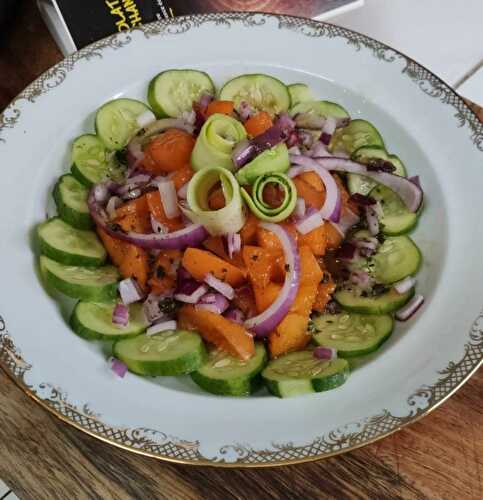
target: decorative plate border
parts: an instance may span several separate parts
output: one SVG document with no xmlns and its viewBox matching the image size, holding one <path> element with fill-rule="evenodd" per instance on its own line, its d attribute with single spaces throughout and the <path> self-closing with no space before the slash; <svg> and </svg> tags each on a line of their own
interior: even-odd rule
<svg viewBox="0 0 483 500">
<path fill-rule="evenodd" d="M 297 446 L 290 442 L 281 444 L 272 443 L 272 449 L 257 450 L 245 444 L 228 444 L 219 449 L 214 457 L 206 457 L 200 452 L 200 441 L 189 442 L 153 429 L 113 427 L 102 422 L 101 418 L 86 405 L 79 407 L 69 401 L 68 396 L 59 388 L 45 382 L 35 387 L 26 383 L 25 374 L 33 368 L 22 356 L 7 329 L 5 320 L 0 315 L 0 365 L 13 380 L 31 397 L 62 420 L 88 434 L 122 448 L 160 459 L 187 464 L 249 467 L 281 465 L 320 459 L 351 450 L 378 440 L 425 416 L 453 394 L 480 366 L 483 356 L 483 312 L 475 321 L 471 329 L 463 357 L 440 371 L 438 381 L 432 385 L 425 385 L 407 398 L 409 413 L 403 416 L 395 416 L 385 409 L 376 415 L 337 429 L 317 438 L 306 446 Z M 277 19 L 279 29 L 288 29 L 310 37 L 343 38 L 356 50 L 367 49 L 377 58 L 389 63 L 399 60 L 405 63 L 402 73 L 410 78 L 426 94 L 454 108 L 458 126 L 468 128 L 471 140 L 478 150 L 483 151 L 483 124 L 476 115 L 452 89 L 435 75 L 408 57 L 382 43 L 361 34 L 333 25 L 297 17 L 255 13 L 212 13 L 158 21 L 138 28 L 146 37 L 179 35 L 208 23 L 229 27 L 238 22 L 247 27 L 259 27 L 265 25 L 267 19 Z M 16 126 L 21 114 L 18 103 L 24 99 L 32 103 L 38 98 L 61 84 L 79 61 L 103 56 L 102 52 L 107 49 L 120 50 L 132 41 L 130 34 L 116 34 L 94 43 L 68 57 L 44 73 L 17 96 L 0 116 L 0 142 L 6 142 L 5 131 Z"/>
</svg>

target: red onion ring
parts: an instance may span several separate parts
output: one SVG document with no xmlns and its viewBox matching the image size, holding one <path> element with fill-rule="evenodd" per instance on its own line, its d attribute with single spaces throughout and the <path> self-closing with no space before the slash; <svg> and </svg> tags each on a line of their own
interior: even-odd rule
<svg viewBox="0 0 483 500">
<path fill-rule="evenodd" d="M 366 166 L 348 159 L 339 157 L 318 157 L 314 159 L 318 162 L 317 163 L 328 170 L 335 171 L 359 174 L 372 178 L 377 182 L 388 187 L 397 193 L 410 211 L 415 212 L 419 209 L 423 201 L 423 191 L 417 184 L 404 177 L 386 172 L 376 172 L 368 170 Z M 294 157 L 290 158 L 294 161 Z"/>
<path fill-rule="evenodd" d="M 97 225 L 114 238 L 132 243 L 140 247 L 150 249 L 183 249 L 189 246 L 198 246 L 208 235 L 206 230 L 201 224 L 191 224 L 180 230 L 165 234 L 144 234 L 132 232 L 124 232 L 113 229 L 113 225 L 108 223 L 105 212 L 101 206 L 96 200 L 94 194 L 97 185 L 91 189 L 88 199 L 88 205 L 91 216 Z"/>
<path fill-rule="evenodd" d="M 284 254 L 286 266 L 288 266 L 288 270 L 283 287 L 276 300 L 264 311 L 260 314 L 245 321 L 245 327 L 249 330 L 253 331 L 258 337 L 264 337 L 274 330 L 279 323 L 284 319 L 296 297 L 300 283 L 300 258 L 298 252 L 296 243 L 290 234 L 282 226 L 271 223 L 261 223 L 259 227 L 272 232 L 280 239 Z"/>
<path fill-rule="evenodd" d="M 327 169 L 319 165 L 315 159 L 306 156 L 298 155 L 291 155 L 290 158 L 292 162 L 300 166 L 297 168 L 292 168 L 288 173 L 289 177 L 293 178 L 302 173 L 312 171 L 316 173 L 320 177 L 326 188 L 326 198 L 324 204 L 320 210 L 320 214 L 323 219 L 332 221 L 333 222 L 338 222 L 340 218 L 342 205 L 340 192 L 337 183 Z"/>
</svg>

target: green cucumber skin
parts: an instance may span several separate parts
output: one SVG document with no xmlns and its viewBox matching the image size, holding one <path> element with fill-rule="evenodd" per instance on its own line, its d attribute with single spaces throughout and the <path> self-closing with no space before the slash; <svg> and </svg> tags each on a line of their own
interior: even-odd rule
<svg viewBox="0 0 483 500">
<path fill-rule="evenodd" d="M 139 375 L 156 377 L 157 376 L 173 376 L 186 374 L 190 374 L 199 368 L 205 361 L 207 357 L 206 351 L 203 343 L 200 343 L 199 349 L 194 352 L 187 353 L 175 360 L 159 361 L 147 361 L 149 360 L 138 361 L 127 359 L 117 351 L 117 345 L 121 340 L 114 342 L 113 349 L 113 356 L 126 364 L 131 372 Z"/>
<path fill-rule="evenodd" d="M 143 332 L 120 335 L 118 337 L 111 335 L 104 335 L 100 333 L 86 327 L 81 323 L 76 313 L 76 309 L 75 307 L 69 321 L 70 326 L 74 332 L 80 337 L 86 340 L 91 341 L 97 340 L 108 341 L 116 341 L 117 339 L 124 338 L 122 339 L 134 337 L 138 335 Z"/>
<path fill-rule="evenodd" d="M 235 176 L 240 185 L 246 185 L 253 184 L 257 178 L 263 175 L 268 175 L 274 173 L 286 173 L 290 167 L 290 162 L 288 150 L 284 143 L 280 143 L 274 147 L 263 152 L 254 159 L 240 169 L 235 175 Z"/>
<path fill-rule="evenodd" d="M 394 318 L 390 315 L 367 315 L 362 317 L 362 321 L 367 321 L 375 330 L 376 337 L 371 345 L 361 347 L 361 344 L 367 344 L 372 341 L 362 339 L 358 346 L 354 340 L 354 348 L 348 348 L 346 339 L 334 339 L 330 338 L 330 333 L 324 330 L 327 326 L 323 318 L 331 318 L 332 323 L 340 327 L 339 320 L 344 316 L 348 316 L 352 320 L 356 319 L 356 324 L 360 317 L 356 314 L 343 313 L 336 315 L 316 315 L 313 319 L 317 332 L 313 334 L 313 341 L 318 345 L 336 349 L 338 357 L 346 359 L 366 355 L 375 351 L 391 336 L 394 329 Z M 357 329 L 355 332 L 353 327 L 348 327 L 346 331 L 348 335 L 357 335 Z M 318 322 L 319 316 L 323 322 Z"/>
<path fill-rule="evenodd" d="M 63 179 L 66 175 L 60 177 L 53 190 L 53 197 L 56 204 L 57 210 L 60 218 L 72 226 L 78 229 L 90 229 L 94 227 L 94 223 L 89 213 L 82 213 L 70 207 L 64 203 L 60 190 L 60 185 Z M 79 182 L 85 186 L 77 177 L 76 178 Z M 86 191 L 86 199 L 88 193 Z"/>
<path fill-rule="evenodd" d="M 118 291 L 118 283 L 107 284 L 102 287 L 93 287 L 74 284 L 67 284 L 56 276 L 49 270 L 45 268 L 45 273 L 48 283 L 52 285 L 55 289 L 72 298 L 95 302 L 109 302 L 117 299 Z"/>
<path fill-rule="evenodd" d="M 90 188 L 94 185 L 94 183 L 84 175 L 75 163 L 73 163 L 71 167 L 71 173 L 79 182 L 85 186 L 85 187 Z"/>
<path fill-rule="evenodd" d="M 65 265 L 69 265 L 91 267 L 101 267 L 105 262 L 107 258 L 98 259 L 94 257 L 90 257 L 66 253 L 51 246 L 44 240 L 38 237 L 40 250 L 42 254 L 57 262 Z"/>
<path fill-rule="evenodd" d="M 53 272 L 48 269 L 48 266 L 43 264 L 41 256 L 40 261 L 40 270 L 42 278 L 45 280 L 47 285 L 52 287 L 69 297 L 82 300 L 89 302 L 111 302 L 117 299 L 118 293 L 118 280 L 112 283 L 108 283 L 102 286 L 82 285 L 69 283 L 62 279 L 56 276 Z"/>
<path fill-rule="evenodd" d="M 121 339 L 131 338 L 142 334 L 146 328 L 140 328 L 139 330 L 128 333 L 124 333 L 120 331 L 119 335 L 106 335 L 85 326 L 80 318 L 78 310 L 83 301 L 79 301 L 74 308 L 70 317 L 69 323 L 73 331 L 80 337 L 86 340 L 93 341 L 93 340 L 114 341 Z"/>
<path fill-rule="evenodd" d="M 40 252 L 51 259 L 62 264 L 69 265 L 91 267 L 99 267 L 103 265 L 107 258 L 107 253 L 102 257 L 96 258 L 98 257 L 80 255 L 76 254 L 71 254 L 58 249 L 50 245 L 40 235 L 38 231 L 37 232 Z M 49 222 L 58 218 L 54 217 L 38 226 L 38 230 L 43 226 Z"/>
<path fill-rule="evenodd" d="M 404 238 L 410 241 L 411 247 L 414 250 L 416 250 L 417 260 L 416 265 L 408 270 L 403 274 L 395 275 L 393 274 L 390 279 L 383 278 L 380 274 L 378 275 L 376 270 L 375 276 L 377 281 L 386 285 L 390 285 L 399 281 L 410 275 L 415 275 L 420 270 L 422 263 L 423 259 L 421 251 L 419 248 L 410 237 L 401 234 L 400 238 Z M 378 253 L 376 253 L 375 260 L 378 256 Z M 388 240 L 386 238 L 386 243 Z M 383 273 L 385 276 L 387 274 Z M 376 265 L 377 268 L 377 262 Z"/>
<path fill-rule="evenodd" d="M 335 373 L 329 377 L 320 378 L 320 379 L 315 378 L 311 381 L 315 392 L 321 392 L 331 390 L 336 388 L 340 386 L 346 382 L 350 374 L 349 364 L 347 365 L 342 372 Z"/>
<path fill-rule="evenodd" d="M 244 368 L 236 367 L 224 375 L 218 374 L 212 365 L 213 359 L 208 355 L 208 362 L 190 375 L 194 382 L 206 391 L 217 395 L 238 397 L 239 396 L 248 396 L 256 390 L 262 385 L 261 373 L 268 363 L 268 356 L 263 344 L 257 343 L 255 354 L 248 362 L 253 365 Z M 233 376 L 233 370 L 237 372 L 237 376 Z M 239 373 L 238 370 L 245 371 L 245 373 Z"/>
<path fill-rule="evenodd" d="M 248 396 L 258 390 L 263 384 L 262 379 L 260 374 L 261 370 L 258 373 L 250 378 L 242 377 L 232 380 L 228 382 L 224 380 L 218 380 L 203 376 L 198 370 L 190 374 L 193 381 L 200 387 L 207 392 L 217 395 L 224 396 L 230 396 L 237 397 Z"/>
<path fill-rule="evenodd" d="M 170 116 L 162 107 L 158 100 L 156 96 L 156 86 L 158 79 L 164 76 L 169 76 L 169 73 L 180 73 L 193 71 L 202 75 L 210 82 L 211 87 L 208 91 L 213 95 L 215 95 L 215 86 L 209 74 L 203 71 L 192 69 L 169 69 L 158 74 L 152 78 L 148 86 L 147 97 L 148 102 L 153 111 L 158 118 L 165 118 Z"/>
<path fill-rule="evenodd" d="M 384 235 L 389 236 L 398 236 L 405 235 L 413 231 L 417 226 L 419 221 L 419 217 L 416 216 L 411 224 L 404 226 L 404 229 L 399 230 L 393 230 L 387 229 L 387 226 L 383 227 L 382 232 Z M 418 270 L 420 266 L 421 265 L 419 265 Z"/>
<path fill-rule="evenodd" d="M 350 351 L 337 349 L 337 353 L 338 357 L 346 359 L 354 358 L 367 355 L 376 351 L 390 338 L 393 332 L 393 327 L 385 336 L 379 339 L 378 343 L 372 346 L 365 349 L 353 350 Z"/>
<path fill-rule="evenodd" d="M 328 391 L 336 388 L 344 384 L 347 380 L 350 374 L 350 369 L 348 364 L 341 373 L 339 372 L 327 377 L 319 379 L 312 379 L 311 382 L 312 388 L 314 393 Z M 271 394 L 279 398 L 287 398 L 282 393 L 279 386 L 284 381 L 280 382 L 268 379 L 264 379 L 265 386 Z M 308 391 L 307 393 L 294 394 L 288 397 L 294 397 L 309 393 Z"/>
<path fill-rule="evenodd" d="M 415 290 L 413 287 L 410 291 L 395 298 L 400 300 L 374 302 L 379 298 L 374 298 L 372 303 L 368 302 L 372 299 L 369 299 L 362 304 L 358 305 L 351 305 L 341 300 L 341 295 L 339 291 L 334 294 L 334 298 L 344 310 L 351 312 L 366 314 L 387 314 L 393 312 L 402 307 L 415 295 Z"/>
<path fill-rule="evenodd" d="M 261 80 L 272 81 L 277 86 L 280 91 L 285 94 L 283 100 L 286 102 L 279 102 L 280 106 L 277 105 L 277 109 L 273 110 L 267 111 L 272 114 L 272 111 L 276 114 L 283 112 L 287 112 L 291 107 L 291 98 L 290 93 L 286 85 L 279 79 L 273 76 L 260 73 L 252 73 L 240 75 L 231 79 L 225 83 L 219 92 L 219 99 L 235 100 L 236 94 L 233 94 L 232 87 L 236 87 L 236 83 L 242 79 L 249 81 L 254 81 Z M 234 105 L 237 105 L 236 101 Z"/>
<path fill-rule="evenodd" d="M 161 75 L 157 75 L 157 76 L 153 78 L 150 82 L 148 86 L 147 97 L 148 102 L 156 116 L 158 119 L 170 117 L 169 116 L 160 105 L 159 105 L 155 96 L 156 92 L 155 90 L 156 82 L 156 78 Z"/>
</svg>

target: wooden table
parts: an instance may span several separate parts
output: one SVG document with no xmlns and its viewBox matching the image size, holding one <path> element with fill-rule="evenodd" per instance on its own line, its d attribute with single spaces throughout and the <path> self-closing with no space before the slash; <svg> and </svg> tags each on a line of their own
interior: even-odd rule
<svg viewBox="0 0 483 500">
<path fill-rule="evenodd" d="M 63 498 L 144 498 L 194 499 L 267 498 L 273 499 L 350 498 L 422 498 L 483 499 L 483 374 L 481 370 L 454 396 L 426 418 L 377 443 L 341 456 L 317 462 L 264 470 L 245 469 L 229 470 L 169 464 L 128 453 L 94 439 L 62 423 L 31 400 L 0 370 L 0 476 L 20 498 L 44 499 Z M 0 110 L 24 87 L 44 70 L 62 58 L 33 6 L 33 1 L 25 0 L 9 33 L 3 33 L 4 41 L 0 40 Z M 483 119 L 483 109 L 475 107 Z"/>
</svg>

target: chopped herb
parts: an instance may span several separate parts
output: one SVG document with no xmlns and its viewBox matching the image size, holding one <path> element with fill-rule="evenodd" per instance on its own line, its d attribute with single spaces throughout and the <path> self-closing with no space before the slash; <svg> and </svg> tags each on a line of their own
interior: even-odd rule
<svg viewBox="0 0 483 500">
<path fill-rule="evenodd" d="M 127 148 L 124 148 L 115 152 L 115 157 L 118 163 L 122 166 L 127 166 L 128 162 L 127 157 Z"/>
<path fill-rule="evenodd" d="M 318 332 L 318 330 L 313 320 L 309 320 L 307 330 L 312 334 L 314 334 Z"/>
<path fill-rule="evenodd" d="M 115 223 L 108 223 L 108 228 L 113 231 L 122 231 L 122 227 L 119 224 Z"/>
<path fill-rule="evenodd" d="M 162 266 L 158 266 L 156 269 L 156 276 L 158 279 L 162 279 L 166 276 L 166 272 L 164 268 Z"/>
<path fill-rule="evenodd" d="M 320 283 L 324 284 L 329 282 L 330 278 L 330 274 L 326 272 L 323 272 L 323 275 L 321 280 Z"/>
<path fill-rule="evenodd" d="M 289 264 L 285 264 L 284 268 L 286 272 L 289 272 L 290 270 L 290 266 Z"/>
<path fill-rule="evenodd" d="M 168 297 L 159 301 L 159 310 L 165 314 L 174 314 L 181 304 L 173 298 Z"/>
<path fill-rule="evenodd" d="M 257 256 L 256 254 L 252 256 L 252 260 L 255 261 L 259 260 L 258 259 L 258 254 Z"/>
</svg>

